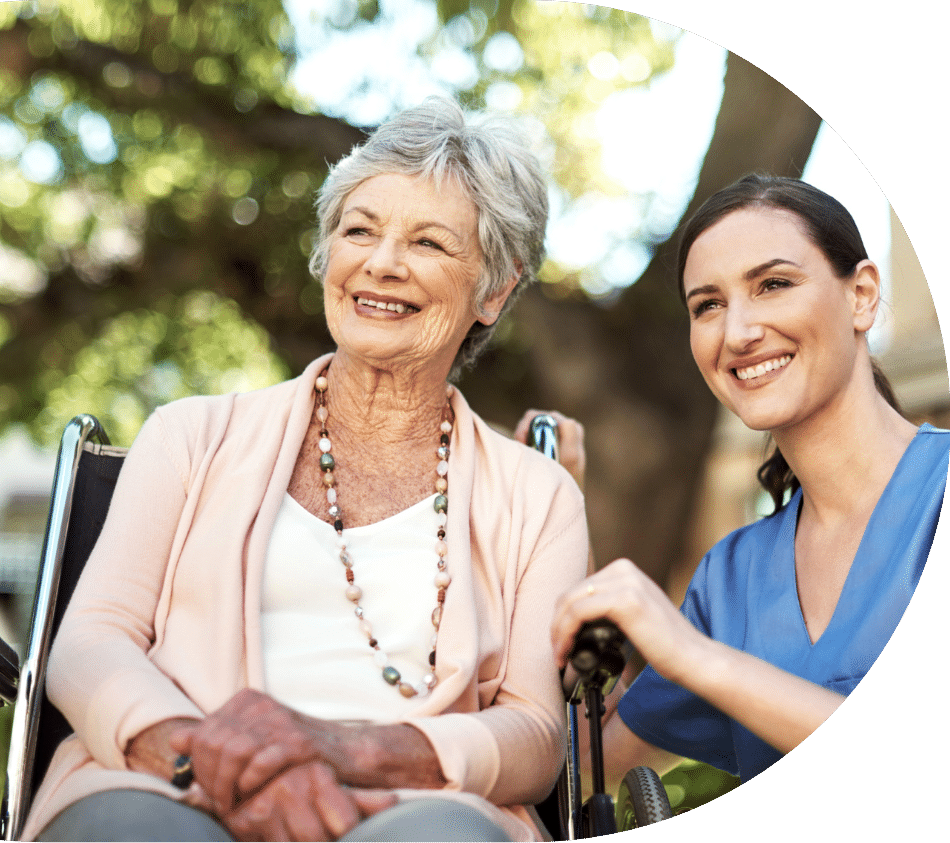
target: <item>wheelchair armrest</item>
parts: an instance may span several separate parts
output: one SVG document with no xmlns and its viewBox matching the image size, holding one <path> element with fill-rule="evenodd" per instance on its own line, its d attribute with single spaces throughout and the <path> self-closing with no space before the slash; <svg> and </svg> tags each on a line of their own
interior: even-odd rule
<svg viewBox="0 0 950 843">
<path fill-rule="evenodd" d="M 19 658 L 17 654 L 9 644 L 0 637 L 0 699 L 9 704 L 13 704 L 16 700 L 20 671 Z"/>
</svg>

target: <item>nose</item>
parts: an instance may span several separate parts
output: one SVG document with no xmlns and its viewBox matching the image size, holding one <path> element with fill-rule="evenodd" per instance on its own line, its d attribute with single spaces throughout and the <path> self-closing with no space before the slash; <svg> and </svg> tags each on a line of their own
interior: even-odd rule
<svg viewBox="0 0 950 843">
<path fill-rule="evenodd" d="M 405 263 L 404 248 L 395 237 L 386 236 L 380 238 L 375 244 L 364 265 L 365 272 L 377 280 L 405 280 L 408 276 L 408 269 Z"/>
<path fill-rule="evenodd" d="M 756 311 L 754 304 L 742 301 L 732 301 L 726 310 L 724 342 L 732 352 L 740 353 L 747 351 L 759 341 L 764 338 L 765 330 L 764 326 Z"/>
</svg>

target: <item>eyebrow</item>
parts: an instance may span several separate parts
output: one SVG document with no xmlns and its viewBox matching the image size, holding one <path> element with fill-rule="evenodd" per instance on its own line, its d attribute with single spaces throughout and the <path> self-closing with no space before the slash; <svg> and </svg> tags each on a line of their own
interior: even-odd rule
<svg viewBox="0 0 950 843">
<path fill-rule="evenodd" d="M 746 280 L 750 280 L 766 272 L 779 265 L 789 265 L 800 269 L 800 265 L 791 260 L 783 258 L 776 258 L 763 263 L 747 271 L 744 276 Z"/>
<path fill-rule="evenodd" d="M 783 258 L 776 258 L 758 265 L 745 272 L 743 276 L 745 280 L 750 281 L 777 266 L 782 265 L 789 265 L 800 269 L 800 265 L 791 260 Z M 693 297 L 697 295 L 704 295 L 714 293 L 718 291 L 718 286 L 714 284 L 708 284 L 694 289 L 687 293 L 686 298 L 687 303 Z"/>
<path fill-rule="evenodd" d="M 419 231 L 426 228 L 435 227 L 445 231 L 460 241 L 462 240 L 461 236 L 453 229 L 438 221 L 432 220 L 420 222 L 414 225 L 413 231 Z M 341 219 L 351 212 L 358 212 L 372 221 L 378 223 L 380 219 L 378 215 L 370 209 L 364 206 L 353 206 L 344 209 L 341 215 Z"/>
</svg>

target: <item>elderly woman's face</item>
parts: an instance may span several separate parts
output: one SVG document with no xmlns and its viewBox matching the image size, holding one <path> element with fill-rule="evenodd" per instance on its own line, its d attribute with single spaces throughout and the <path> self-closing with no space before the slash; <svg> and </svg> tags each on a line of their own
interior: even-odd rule
<svg viewBox="0 0 950 843">
<path fill-rule="evenodd" d="M 438 188 L 434 182 L 397 174 L 375 176 L 356 187 L 345 200 L 341 221 L 332 239 L 324 282 L 325 309 L 328 326 L 341 351 L 348 352 L 382 368 L 409 364 L 450 366 L 472 323 L 479 319 L 473 292 L 483 264 L 477 232 L 477 213 L 474 204 L 454 182 L 448 181 Z"/>
</svg>

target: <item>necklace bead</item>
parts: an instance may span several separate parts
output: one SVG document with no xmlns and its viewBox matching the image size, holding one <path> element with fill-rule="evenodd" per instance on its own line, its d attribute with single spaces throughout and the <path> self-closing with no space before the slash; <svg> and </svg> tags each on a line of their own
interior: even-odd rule
<svg viewBox="0 0 950 843">
<path fill-rule="evenodd" d="M 446 570 L 446 558 L 448 551 L 445 529 L 447 523 L 449 438 L 453 427 L 450 418 L 453 387 L 446 387 L 446 403 L 439 427 L 440 435 L 436 456 L 439 460 L 436 469 L 434 508 L 439 526 L 435 549 L 438 557 L 437 570 L 433 583 L 437 590 L 436 605 L 430 618 L 435 631 L 432 636 L 427 671 L 419 682 L 414 684 L 404 681 L 399 670 L 389 664 L 389 657 L 380 647 L 359 603 L 363 595 L 362 589 L 356 584 L 351 560 L 343 534 L 344 526 L 333 473 L 337 463 L 331 453 L 332 445 L 326 426 L 329 414 L 326 402 L 329 383 L 325 373 L 316 379 L 315 386 L 318 402 L 316 417 L 321 426 L 318 447 L 320 451 L 319 465 L 323 475 L 329 516 L 338 535 L 337 543 L 340 561 L 344 567 L 347 585 L 343 594 L 354 604 L 354 610 L 361 632 L 365 635 L 372 650 L 374 663 L 381 668 L 381 676 L 386 683 L 396 687 L 405 698 L 428 694 L 437 684 L 435 673 L 437 638 L 447 591 L 452 579 Z"/>
</svg>

